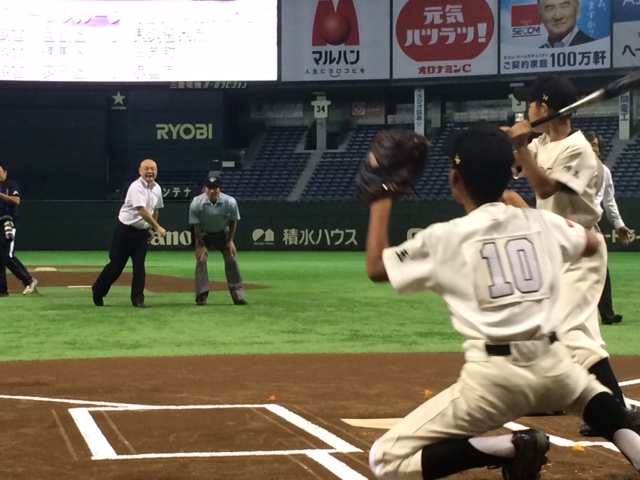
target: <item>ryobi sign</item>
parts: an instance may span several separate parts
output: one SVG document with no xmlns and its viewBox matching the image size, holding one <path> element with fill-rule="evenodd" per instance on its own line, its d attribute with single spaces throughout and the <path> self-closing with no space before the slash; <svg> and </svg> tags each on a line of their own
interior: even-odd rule
<svg viewBox="0 0 640 480">
<path fill-rule="evenodd" d="M 209 140 L 213 139 L 213 123 L 208 123 L 190 124 L 156 124 L 157 136 L 157 140 Z"/>
</svg>

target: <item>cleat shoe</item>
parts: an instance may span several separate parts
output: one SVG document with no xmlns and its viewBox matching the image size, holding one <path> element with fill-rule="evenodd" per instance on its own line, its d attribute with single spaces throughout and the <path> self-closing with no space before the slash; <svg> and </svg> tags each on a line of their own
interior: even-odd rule
<svg viewBox="0 0 640 480">
<path fill-rule="evenodd" d="M 9 296 L 9 292 L 8 291 L 6 292 L 0 292 L 0 297 L 7 297 Z"/>
<path fill-rule="evenodd" d="M 584 423 L 579 427 L 579 434 L 584 437 L 599 437 L 602 435 L 600 435 L 591 427 L 588 424 Z"/>
<path fill-rule="evenodd" d="M 631 429 L 640 435 L 640 412 L 630 409 L 625 409 L 625 415 L 627 420 L 630 424 Z M 588 425 L 586 423 L 580 426 L 579 431 L 580 435 L 586 437 L 603 437 L 600 435 Z"/>
<path fill-rule="evenodd" d="M 627 418 L 631 424 L 632 428 L 636 433 L 640 434 L 640 411 L 630 409 L 626 409 L 625 411 Z"/>
<path fill-rule="evenodd" d="M 137 308 L 141 308 L 143 309 L 148 307 L 146 305 L 143 300 L 142 302 L 134 302 L 132 303 L 133 307 Z"/>
<path fill-rule="evenodd" d="M 204 292 L 196 296 L 196 304 L 199 306 L 206 306 L 207 302 L 208 292 Z"/>
<path fill-rule="evenodd" d="M 602 324 L 605 325 L 611 325 L 620 323 L 623 319 L 623 315 L 621 315 L 616 314 L 611 317 L 605 317 L 601 319 Z"/>
<path fill-rule="evenodd" d="M 238 300 L 234 300 L 234 304 L 237 305 L 248 305 L 248 302 L 244 299 L 240 299 Z"/>
<path fill-rule="evenodd" d="M 32 282 L 27 286 L 26 287 L 22 293 L 24 295 L 26 295 L 34 293 L 38 284 L 38 283 L 37 279 L 33 278 L 32 277 Z"/>
<path fill-rule="evenodd" d="M 502 471 L 503 480 L 539 480 L 542 466 L 547 463 L 547 458 L 546 454 L 550 447 L 549 437 L 544 432 L 537 430 L 525 430 L 513 433 L 512 440 L 516 453 L 514 458 L 508 463 L 503 466 Z"/>
</svg>

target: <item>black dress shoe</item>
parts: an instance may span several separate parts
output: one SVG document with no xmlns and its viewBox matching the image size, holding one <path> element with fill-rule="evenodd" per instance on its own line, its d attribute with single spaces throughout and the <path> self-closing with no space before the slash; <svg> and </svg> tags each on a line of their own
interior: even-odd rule
<svg viewBox="0 0 640 480">
<path fill-rule="evenodd" d="M 601 323 L 605 325 L 609 325 L 616 324 L 622 322 L 624 316 L 615 314 L 611 317 L 603 317 L 601 321 L 603 322 Z"/>
<path fill-rule="evenodd" d="M 92 294 L 93 302 L 95 306 L 104 306 L 104 304 L 103 297 L 98 294 L 95 290 L 93 286 L 92 288 Z"/>
</svg>

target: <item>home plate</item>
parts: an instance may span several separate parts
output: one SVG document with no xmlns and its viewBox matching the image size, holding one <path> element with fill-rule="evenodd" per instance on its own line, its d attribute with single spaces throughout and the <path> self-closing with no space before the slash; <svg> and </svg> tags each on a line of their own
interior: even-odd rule
<svg viewBox="0 0 640 480">
<path fill-rule="evenodd" d="M 90 289 L 93 287 L 90 285 L 70 285 L 66 288 L 75 289 Z"/>
<path fill-rule="evenodd" d="M 344 422 L 351 426 L 364 428 L 385 429 L 387 430 L 391 428 L 401 420 L 401 418 L 375 418 L 371 419 L 340 419 Z"/>
<path fill-rule="evenodd" d="M 55 267 L 37 267 L 33 270 L 36 272 L 55 272 L 59 270 Z"/>
</svg>

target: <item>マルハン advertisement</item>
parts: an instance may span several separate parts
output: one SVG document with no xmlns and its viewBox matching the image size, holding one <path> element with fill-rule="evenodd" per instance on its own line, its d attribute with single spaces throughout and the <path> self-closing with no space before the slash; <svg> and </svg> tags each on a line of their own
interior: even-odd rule
<svg viewBox="0 0 640 480">
<path fill-rule="evenodd" d="M 500 12 L 501 18 L 500 47 L 501 54 L 500 67 L 500 74 L 533 73 L 551 71 L 586 70 L 603 69 L 611 67 L 610 41 L 611 37 L 611 0 L 502 0 Z"/>
<path fill-rule="evenodd" d="M 497 0 L 458 0 L 454 2 L 447 0 L 394 0 L 393 5 L 393 78 L 460 77 L 478 75 L 491 75 L 497 73 Z"/>
<path fill-rule="evenodd" d="M 386 79 L 390 77 L 390 54 L 389 35 L 390 1 L 352 0 L 282 0 L 281 9 L 282 27 L 281 60 L 283 81 L 312 81 Z"/>
<path fill-rule="evenodd" d="M 613 10 L 612 14 L 613 18 L 613 68 L 632 67 L 636 67 L 640 66 L 640 1 L 636 0 L 612 0 Z"/>
</svg>

